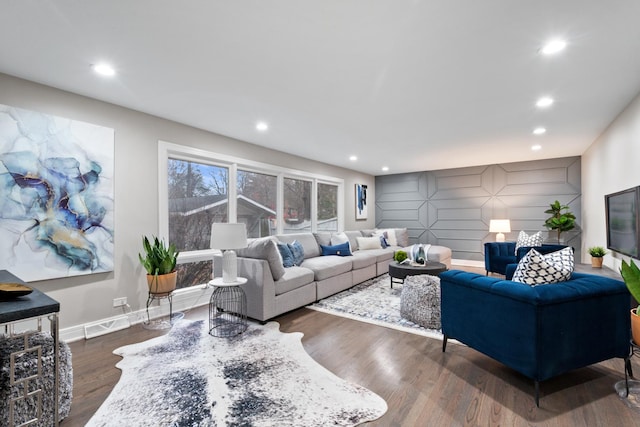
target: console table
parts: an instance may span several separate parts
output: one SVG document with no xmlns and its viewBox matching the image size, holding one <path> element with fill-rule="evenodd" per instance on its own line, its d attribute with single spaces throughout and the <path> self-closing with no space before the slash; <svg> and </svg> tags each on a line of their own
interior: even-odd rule
<svg viewBox="0 0 640 427">
<path fill-rule="evenodd" d="M 16 425 L 15 416 L 15 407 L 30 398 L 36 401 L 36 414 L 33 414 L 33 419 L 20 424 L 29 424 L 43 419 L 42 403 L 44 390 L 30 390 L 29 383 L 44 377 L 44 369 L 54 369 L 53 406 L 53 425 L 57 427 L 59 419 L 59 353 L 58 349 L 59 339 L 59 331 L 58 316 L 60 309 L 60 303 L 34 288 L 30 294 L 9 300 L 0 300 L 0 326 L 4 328 L 4 334 L 10 338 L 24 338 L 24 349 L 10 353 L 10 367 L 9 374 L 10 388 L 17 391 L 11 394 L 8 404 L 9 409 L 8 420 L 8 425 L 12 427 Z M 29 348 L 29 336 L 42 331 L 42 318 L 48 319 L 53 340 L 53 367 L 48 367 L 42 362 L 43 352 L 40 346 Z M 15 361 L 27 355 L 37 357 L 40 368 L 37 373 L 25 378 L 15 378 Z M 25 284 L 22 280 L 5 270 L 0 270 L 0 282 Z M 32 329 L 17 331 L 16 326 L 26 326 Z M 27 322 L 36 323 L 35 328 Z"/>
</svg>

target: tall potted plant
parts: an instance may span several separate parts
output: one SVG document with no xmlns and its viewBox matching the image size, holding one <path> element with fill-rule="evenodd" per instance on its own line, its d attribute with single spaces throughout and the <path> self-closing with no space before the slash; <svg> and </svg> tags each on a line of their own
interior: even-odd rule
<svg viewBox="0 0 640 427">
<path fill-rule="evenodd" d="M 628 265 L 623 259 L 620 272 L 629 291 L 636 301 L 636 302 L 640 302 L 640 270 L 636 264 L 631 259 Z M 637 344 L 640 344 L 640 317 L 637 310 L 640 306 L 637 308 L 631 309 L 631 325 L 633 341 Z"/>
<path fill-rule="evenodd" d="M 177 279 L 176 265 L 179 252 L 176 248 L 174 244 L 167 245 L 157 237 L 153 237 L 151 241 L 144 235 L 142 239 L 144 252 L 144 256 L 139 253 L 139 258 L 140 262 L 147 272 L 147 281 L 149 289 L 149 293 L 159 296 L 167 295 L 174 291 L 176 287 Z"/>
<path fill-rule="evenodd" d="M 557 237 L 558 243 L 560 243 L 561 233 L 575 228 L 575 222 L 576 218 L 574 214 L 569 211 L 569 207 L 565 205 L 561 205 L 557 199 L 555 202 L 550 204 L 550 208 L 544 211 L 546 212 L 544 213 L 552 215 L 545 221 L 544 226 L 549 229 L 557 231 Z"/>
</svg>

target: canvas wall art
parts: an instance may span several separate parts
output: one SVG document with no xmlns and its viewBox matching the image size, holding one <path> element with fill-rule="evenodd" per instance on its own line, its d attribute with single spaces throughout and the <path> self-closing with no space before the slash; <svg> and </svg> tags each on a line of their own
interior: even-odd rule
<svg viewBox="0 0 640 427">
<path fill-rule="evenodd" d="M 356 215 L 356 220 L 365 220 L 368 218 L 367 199 L 367 185 L 359 184 L 355 184 L 355 193 Z"/>
<path fill-rule="evenodd" d="M 114 262 L 114 129 L 4 105 L 0 106 L 0 267 L 28 282 L 56 278 L 112 271 Z"/>
</svg>

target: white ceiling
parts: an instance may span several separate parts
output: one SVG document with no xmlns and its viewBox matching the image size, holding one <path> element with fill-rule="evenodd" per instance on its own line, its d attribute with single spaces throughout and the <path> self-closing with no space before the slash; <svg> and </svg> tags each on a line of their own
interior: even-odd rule
<svg viewBox="0 0 640 427">
<path fill-rule="evenodd" d="M 411 0 L 249 0 L 123 0 L 101 1 L 73 0 L 0 0 L 0 72 L 63 89 L 285 152 L 376 175 L 384 164 L 394 173 L 580 155 L 640 91 L 640 1 L 636 0 Z M 553 37 L 565 37 L 569 45 L 561 55 L 544 57 L 537 50 Z M 112 62 L 118 74 L 107 80 L 92 73 L 90 65 L 102 61 Z M 536 98 L 547 93 L 557 100 L 551 108 L 540 112 L 534 105 Z M 270 128 L 265 134 L 255 130 L 257 120 L 268 121 Z M 531 131 L 539 125 L 548 128 L 547 134 L 535 137 Z M 544 147 L 536 153 L 529 148 L 537 142 Z M 349 162 L 349 155 L 358 155 L 358 162 Z"/>
</svg>

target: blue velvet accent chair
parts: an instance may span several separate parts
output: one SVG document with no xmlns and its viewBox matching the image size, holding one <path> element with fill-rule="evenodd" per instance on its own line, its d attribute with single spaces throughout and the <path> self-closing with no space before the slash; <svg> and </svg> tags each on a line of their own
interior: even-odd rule
<svg viewBox="0 0 640 427">
<path fill-rule="evenodd" d="M 495 277 L 456 270 L 450 270 L 440 274 L 441 290 L 441 314 L 444 353 L 448 338 L 455 339 L 534 380 L 536 405 L 539 406 L 539 383 L 566 372 L 616 357 L 627 358 L 630 350 L 630 338 L 629 293 L 624 282 L 606 277 L 574 272 L 570 280 L 561 283 L 532 286 Z"/>
<path fill-rule="evenodd" d="M 517 255 L 515 249 L 516 242 L 487 242 L 484 246 L 485 268 L 487 276 L 491 271 L 505 276 L 507 265 L 517 263 L 531 248 L 535 248 L 540 253 L 545 254 L 565 248 L 567 245 L 551 244 L 545 244 L 533 247 L 527 246 L 518 248 Z"/>
</svg>

